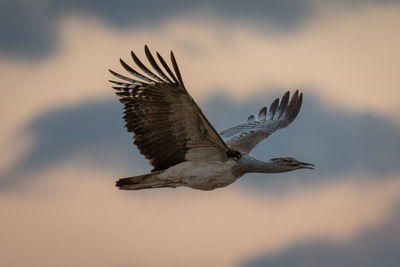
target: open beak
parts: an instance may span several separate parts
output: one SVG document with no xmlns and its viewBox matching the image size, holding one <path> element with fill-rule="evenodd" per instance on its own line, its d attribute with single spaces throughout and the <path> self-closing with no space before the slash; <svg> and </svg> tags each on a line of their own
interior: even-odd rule
<svg viewBox="0 0 400 267">
<path fill-rule="evenodd" d="M 300 162 L 299 168 L 302 169 L 314 169 L 315 165 L 310 163 Z"/>
</svg>

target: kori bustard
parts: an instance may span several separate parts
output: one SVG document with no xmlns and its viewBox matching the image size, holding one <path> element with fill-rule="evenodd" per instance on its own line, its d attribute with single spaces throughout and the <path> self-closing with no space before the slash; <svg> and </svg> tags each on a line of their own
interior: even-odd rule
<svg viewBox="0 0 400 267">
<path fill-rule="evenodd" d="M 196 189 L 207 190 L 228 186 L 246 173 L 272 173 L 285 172 L 301 169 L 313 169 L 313 164 L 298 161 L 290 157 L 280 158 L 273 158 L 267 162 L 260 161 L 248 155 L 257 144 L 277 130 L 288 126 L 296 117 L 301 107 L 303 94 L 296 91 L 290 99 L 289 91 L 284 94 L 281 100 L 277 99 L 270 105 L 269 110 L 265 107 L 260 110 L 256 120 L 253 114 L 248 118 L 247 122 L 226 130 L 218 134 L 186 89 L 173 53 L 170 54 L 173 70 L 169 66 L 160 54 L 156 52 L 160 66 L 156 61 L 149 49 L 145 45 L 145 54 L 154 72 L 144 65 L 132 50 L 131 55 L 134 62 L 144 74 L 138 72 L 120 59 L 120 63 L 125 70 L 135 78 L 129 77 L 108 70 L 121 81 L 109 80 L 113 84 L 120 101 L 124 106 L 124 118 L 127 130 L 134 133 L 134 143 L 142 154 L 148 159 L 153 167 L 150 173 L 121 179 L 116 182 L 116 186 L 125 190 L 136 190 L 140 189 L 184 186 Z"/>
</svg>

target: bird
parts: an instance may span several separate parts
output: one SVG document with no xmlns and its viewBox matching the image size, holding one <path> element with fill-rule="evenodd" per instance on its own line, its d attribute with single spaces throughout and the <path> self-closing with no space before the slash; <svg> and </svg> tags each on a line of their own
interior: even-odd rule
<svg viewBox="0 0 400 267">
<path fill-rule="evenodd" d="M 246 122 L 218 133 L 208 120 L 187 90 L 173 52 L 170 52 L 171 68 L 160 54 L 156 52 L 158 63 L 146 44 L 143 50 L 153 72 L 131 50 L 131 56 L 133 61 L 142 73 L 135 70 L 120 58 L 120 64 L 130 75 L 125 76 L 109 69 L 110 73 L 119 80 L 109 80 L 124 108 L 124 118 L 127 131 L 133 133 L 134 143 L 140 151 L 153 167 L 150 173 L 119 179 L 115 185 L 121 190 L 137 190 L 155 188 L 167 188 L 186 187 L 202 190 L 211 190 L 228 186 L 247 173 L 276 173 L 287 172 L 300 169 L 314 169 L 314 164 L 299 161 L 291 157 L 273 158 L 266 162 L 257 159 L 249 155 L 252 149 L 261 141 L 266 138 L 274 132 L 287 126 L 295 119 L 301 107 L 303 95 L 296 90 L 291 99 L 289 91 L 284 94 L 281 100 L 275 99 L 269 107 L 262 107 L 256 119 L 254 115 L 249 116 Z"/>
</svg>

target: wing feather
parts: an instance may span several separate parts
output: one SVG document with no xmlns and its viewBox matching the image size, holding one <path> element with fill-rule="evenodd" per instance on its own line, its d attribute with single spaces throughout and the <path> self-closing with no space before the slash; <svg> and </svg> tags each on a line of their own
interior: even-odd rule
<svg viewBox="0 0 400 267">
<path fill-rule="evenodd" d="M 170 76 L 174 81 L 177 84 L 179 84 L 179 82 L 176 78 L 174 74 L 169 67 L 165 61 L 162 57 L 157 51 L 156 53 L 158 58 L 161 63 Z"/>
<path fill-rule="evenodd" d="M 282 98 L 276 115 L 278 119 L 280 119 L 286 108 L 288 104 L 290 95 L 290 91 L 287 91 Z"/>
<path fill-rule="evenodd" d="M 247 120 L 248 123 L 252 123 L 256 120 L 255 119 L 254 115 L 250 115 Z"/>
<path fill-rule="evenodd" d="M 120 58 L 120 62 L 124 69 L 134 76 L 145 81 L 149 83 L 155 83 L 155 81 L 149 78 L 142 75 L 133 69 L 121 59 Z"/>
<path fill-rule="evenodd" d="M 183 79 L 182 79 L 179 68 L 175 59 L 173 52 L 171 51 L 170 55 L 174 70 L 181 85 L 184 87 Z"/>
<path fill-rule="evenodd" d="M 267 107 L 263 107 L 260 111 L 258 115 L 258 120 L 261 121 L 266 121 Z"/>
<path fill-rule="evenodd" d="M 155 60 L 147 46 L 146 44 L 145 46 L 145 52 L 146 56 L 154 70 L 168 83 L 172 83 L 172 82 L 165 74 L 159 66 Z"/>
<path fill-rule="evenodd" d="M 125 76 L 119 74 L 109 69 L 109 72 L 114 75 L 114 76 L 118 78 L 129 82 L 133 84 L 138 81 L 135 80 L 130 78 L 129 78 Z"/>
<path fill-rule="evenodd" d="M 205 160 L 216 159 L 225 160 L 230 150 L 212 126 L 184 87 L 182 78 L 174 55 L 171 52 L 171 59 L 174 73 L 158 52 L 157 57 L 172 79 L 167 77 L 154 59 L 149 49 L 145 45 L 145 53 L 150 64 L 159 76 L 148 69 L 133 52 L 131 54 L 133 61 L 148 77 L 141 74 L 120 59 L 122 67 L 139 80 L 127 77 L 110 70 L 111 74 L 124 81 L 124 82 L 110 80 L 111 83 L 118 85 L 113 87 L 120 98 L 120 102 L 124 104 L 124 118 L 127 130 L 134 133 L 134 143 L 140 151 L 150 162 L 153 167 L 153 171 L 163 170 L 181 162 L 189 160 Z"/>
<path fill-rule="evenodd" d="M 131 56 L 137 66 L 138 66 L 148 75 L 159 82 L 166 82 L 163 80 L 148 69 L 140 60 L 135 54 L 132 50 L 131 52 Z"/>
<path fill-rule="evenodd" d="M 289 103 L 289 92 L 286 92 L 279 104 L 279 99 L 275 99 L 270 106 L 268 114 L 268 120 L 264 119 L 267 112 L 267 107 L 263 108 L 259 113 L 257 122 L 254 118 L 254 114 L 248 118 L 247 123 L 236 126 L 221 132 L 220 135 L 226 144 L 232 149 L 245 153 L 250 153 L 253 148 L 261 141 L 266 138 L 274 132 L 279 129 L 285 128 L 287 126 L 296 118 L 301 108 L 303 95 L 296 90 Z"/>
<path fill-rule="evenodd" d="M 268 119 L 271 120 L 273 120 L 275 114 L 277 110 L 279 102 L 279 99 L 278 98 L 274 100 L 269 109 L 268 115 Z"/>
</svg>

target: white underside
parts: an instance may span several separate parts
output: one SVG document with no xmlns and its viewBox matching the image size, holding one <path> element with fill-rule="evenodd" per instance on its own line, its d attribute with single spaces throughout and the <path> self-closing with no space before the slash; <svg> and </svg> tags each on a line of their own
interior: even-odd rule
<svg viewBox="0 0 400 267">
<path fill-rule="evenodd" d="M 160 180 L 172 181 L 183 186 L 185 186 L 197 189 L 208 190 L 226 186 L 236 181 L 241 176 L 235 176 L 232 172 L 232 168 L 235 164 L 235 161 L 231 160 L 225 162 L 215 161 L 199 161 L 193 162 L 189 161 L 183 162 L 169 168 L 159 175 Z"/>
</svg>

